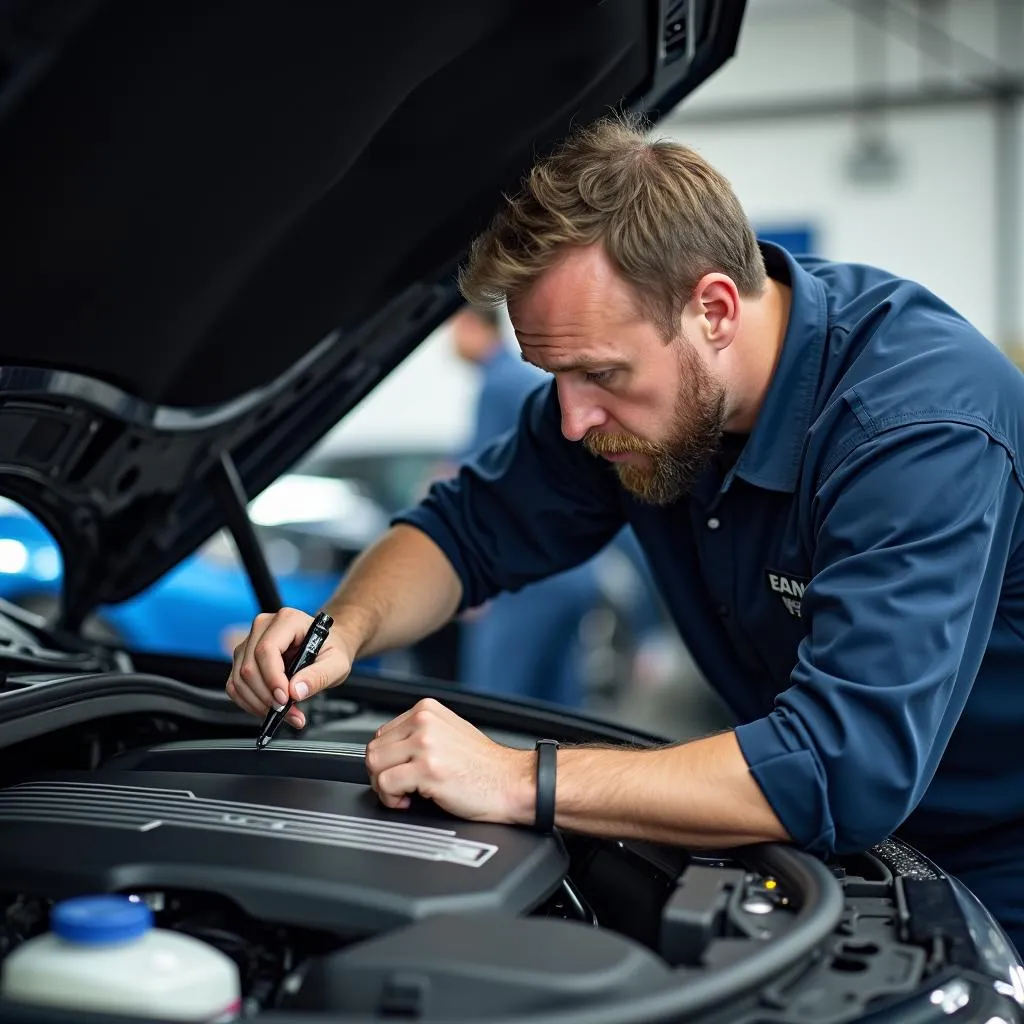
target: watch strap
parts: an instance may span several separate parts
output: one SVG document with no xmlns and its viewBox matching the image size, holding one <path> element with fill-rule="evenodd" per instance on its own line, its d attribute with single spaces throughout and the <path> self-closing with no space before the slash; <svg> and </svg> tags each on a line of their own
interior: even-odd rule
<svg viewBox="0 0 1024 1024">
<path fill-rule="evenodd" d="M 549 834 L 554 831 L 556 786 L 557 755 L 558 743 L 551 739 L 539 739 L 536 744 L 537 759 L 536 768 L 536 785 L 535 830 L 544 834 Z"/>
</svg>

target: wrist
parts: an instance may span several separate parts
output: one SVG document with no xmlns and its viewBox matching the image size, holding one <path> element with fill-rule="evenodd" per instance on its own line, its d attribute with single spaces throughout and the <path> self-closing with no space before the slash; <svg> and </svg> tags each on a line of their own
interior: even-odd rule
<svg viewBox="0 0 1024 1024">
<path fill-rule="evenodd" d="M 526 826 L 533 826 L 536 812 L 536 752 L 532 750 L 509 749 L 511 770 L 508 774 L 509 784 L 507 796 L 506 820 L 511 824 Z"/>
<path fill-rule="evenodd" d="M 352 663 L 362 656 L 377 632 L 379 623 L 376 616 L 367 609 L 349 605 L 337 607 L 328 606 L 324 609 L 335 619 L 330 633 L 338 647 L 348 654 Z"/>
</svg>

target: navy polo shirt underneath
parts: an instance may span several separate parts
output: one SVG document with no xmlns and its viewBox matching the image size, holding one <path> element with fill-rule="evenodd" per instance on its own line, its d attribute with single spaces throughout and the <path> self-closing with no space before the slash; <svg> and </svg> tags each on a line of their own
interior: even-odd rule
<svg viewBox="0 0 1024 1024">
<path fill-rule="evenodd" d="M 440 545 L 463 582 L 463 608 L 586 560 L 628 522 L 643 547 L 672 618 L 701 670 L 738 716 L 736 735 L 750 770 L 796 844 L 819 855 L 865 849 L 892 833 L 904 836 L 973 888 L 1024 950 L 1024 890 L 1015 880 L 1024 863 L 1024 684 L 1024 526 L 1019 452 L 1024 431 L 1024 377 L 998 349 L 925 288 L 875 268 L 793 256 L 762 242 L 769 274 L 793 288 L 789 326 L 765 401 L 750 438 L 731 438 L 688 496 L 668 506 L 645 506 L 620 487 L 613 468 L 562 436 L 556 390 L 546 381 L 527 398 L 519 425 L 397 519 L 418 526 Z"/>
</svg>

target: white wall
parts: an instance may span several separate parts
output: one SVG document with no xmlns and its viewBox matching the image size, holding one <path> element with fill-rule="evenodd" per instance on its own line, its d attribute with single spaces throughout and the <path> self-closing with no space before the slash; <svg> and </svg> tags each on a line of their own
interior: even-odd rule
<svg viewBox="0 0 1024 1024">
<path fill-rule="evenodd" d="M 991 336 L 995 328 L 991 287 L 995 271 L 992 239 L 995 211 L 991 188 L 992 117 L 962 109 L 951 112 L 909 113 L 891 117 L 892 135 L 901 163 L 899 180 L 888 186 L 858 186 L 846 180 L 843 167 L 853 145 L 848 119 L 802 121 L 799 126 L 772 124 L 716 128 L 701 125 L 691 129 L 660 132 L 691 145 L 729 177 L 750 218 L 760 224 L 808 221 L 817 229 L 820 252 L 835 258 L 873 263 L 918 280 L 933 289 Z"/>
<path fill-rule="evenodd" d="M 922 281 L 974 321 L 989 336 L 1003 345 L 1024 344 L 1024 280 L 1015 287 L 1015 321 L 1003 336 L 997 335 L 996 219 L 1003 215 L 994 198 L 996 120 L 988 102 L 890 111 L 885 118 L 886 136 L 898 160 L 894 181 L 859 185 L 846 173 L 857 136 L 851 114 L 709 123 L 713 112 L 810 97 L 851 97 L 858 81 L 854 58 L 859 16 L 838 0 L 750 0 L 748 14 L 734 59 L 654 131 L 692 145 L 729 177 L 753 222 L 808 221 L 818 229 L 819 249 L 826 255 L 878 264 Z M 917 30 L 910 16 L 911 2 L 890 2 L 889 33 L 867 26 L 873 69 L 891 89 L 905 93 L 925 83 L 951 83 L 965 75 L 990 74 L 999 42 L 997 0 L 951 0 L 947 30 L 958 40 L 949 49 L 951 67 L 921 53 L 902 37 Z M 1024 219 L 1015 227 L 1020 246 L 1024 248 Z M 1024 60 L 1018 48 L 1012 55 L 1018 64 Z M 1021 0 L 1003 0 L 1022 8 Z"/>
</svg>

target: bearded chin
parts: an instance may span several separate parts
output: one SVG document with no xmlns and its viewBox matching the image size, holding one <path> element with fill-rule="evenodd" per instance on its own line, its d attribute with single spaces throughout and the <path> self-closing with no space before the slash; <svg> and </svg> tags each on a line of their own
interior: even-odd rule
<svg viewBox="0 0 1024 1024">
<path fill-rule="evenodd" d="M 644 464 L 621 463 L 614 465 L 622 486 L 639 500 L 651 505 L 667 505 L 689 494 L 697 479 L 709 464 L 720 446 L 725 416 L 724 394 L 708 394 L 695 416 L 691 414 L 687 423 L 680 415 L 672 442 L 656 447 L 646 445 Z"/>
<path fill-rule="evenodd" d="M 620 481 L 624 488 L 640 501 L 653 505 L 666 505 L 678 500 L 689 492 L 708 459 L 681 459 L 669 454 L 649 456 L 649 465 L 619 464 L 615 466 Z"/>
<path fill-rule="evenodd" d="M 619 462 L 614 465 L 620 482 L 625 489 L 640 501 L 654 505 L 666 505 L 686 496 L 719 449 L 726 419 L 726 397 L 724 389 L 712 380 L 690 346 L 681 347 L 680 391 L 669 440 L 654 444 L 631 434 L 617 435 L 588 434 L 582 441 L 593 456 L 615 452 L 643 455 L 643 463 Z"/>
</svg>

